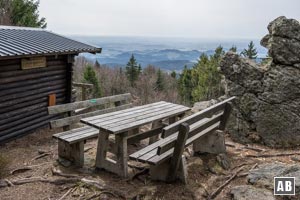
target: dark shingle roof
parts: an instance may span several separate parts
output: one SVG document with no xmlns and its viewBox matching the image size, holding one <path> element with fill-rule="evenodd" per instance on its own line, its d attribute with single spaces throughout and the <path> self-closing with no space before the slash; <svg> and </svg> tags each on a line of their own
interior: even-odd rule
<svg viewBox="0 0 300 200">
<path fill-rule="evenodd" d="M 97 53 L 101 53 L 101 48 L 99 48 L 76 41 L 43 29 L 35 28 L 29 28 L 9 26 L 0 26 L 0 59 L 6 57 L 18 57 L 36 55 L 41 55 L 64 54 L 75 54 L 83 52 Z"/>
</svg>

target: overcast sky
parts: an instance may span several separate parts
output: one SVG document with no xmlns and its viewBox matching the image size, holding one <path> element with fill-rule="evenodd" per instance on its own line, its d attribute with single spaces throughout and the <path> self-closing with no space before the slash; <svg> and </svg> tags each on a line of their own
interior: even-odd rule
<svg viewBox="0 0 300 200">
<path fill-rule="evenodd" d="M 115 36 L 141 36 L 182 37 L 211 38 L 260 38 L 267 33 L 266 27 L 270 21 L 279 16 L 283 15 L 290 18 L 300 19 L 300 0 L 40 0 L 40 15 L 46 18 L 48 25 L 48 29 L 61 34 L 65 34 Z"/>
</svg>

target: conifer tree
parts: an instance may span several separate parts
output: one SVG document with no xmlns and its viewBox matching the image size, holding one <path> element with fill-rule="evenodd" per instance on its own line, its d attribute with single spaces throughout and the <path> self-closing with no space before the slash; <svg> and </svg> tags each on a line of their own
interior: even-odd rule
<svg viewBox="0 0 300 200">
<path fill-rule="evenodd" d="M 156 88 L 156 90 L 161 91 L 164 89 L 164 80 L 163 75 L 160 68 L 159 68 L 157 72 Z"/>
<path fill-rule="evenodd" d="M 95 98 L 100 97 L 102 96 L 102 92 L 99 82 L 98 78 L 95 71 L 91 65 L 87 65 L 87 67 L 85 69 L 83 77 L 84 78 L 83 82 L 87 82 L 88 83 L 93 84 L 94 87 L 93 94 Z"/>
<path fill-rule="evenodd" d="M 126 69 L 126 75 L 132 87 L 135 85 L 135 82 L 138 78 L 139 72 L 139 68 L 135 58 L 134 57 L 133 53 L 129 61 L 126 66 L 125 71 Z"/>
<path fill-rule="evenodd" d="M 243 50 L 241 53 L 241 55 L 242 55 L 247 58 L 252 59 L 258 58 L 257 57 L 257 51 L 253 42 L 254 41 L 250 41 L 249 45 L 248 43 L 248 48 Z"/>
<path fill-rule="evenodd" d="M 237 51 L 237 47 L 233 45 L 229 50 L 230 51 L 236 53 Z"/>
<path fill-rule="evenodd" d="M 176 72 L 173 70 L 171 73 L 171 77 L 176 78 L 177 76 Z"/>
<path fill-rule="evenodd" d="M 192 73 L 191 75 L 192 70 L 187 68 L 187 66 L 185 65 L 183 70 L 181 74 L 180 73 L 179 82 L 179 93 L 184 104 L 185 104 L 189 105 L 192 101 L 192 90 L 193 86 L 192 81 Z"/>
</svg>

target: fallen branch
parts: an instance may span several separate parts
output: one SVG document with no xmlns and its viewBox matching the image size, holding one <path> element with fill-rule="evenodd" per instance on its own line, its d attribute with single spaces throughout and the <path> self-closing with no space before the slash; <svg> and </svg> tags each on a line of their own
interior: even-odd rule
<svg viewBox="0 0 300 200">
<path fill-rule="evenodd" d="M 13 175 L 16 173 L 22 173 L 27 171 L 32 170 L 32 167 L 28 166 L 24 166 L 26 167 L 19 168 L 11 171 L 10 174 Z"/>
<path fill-rule="evenodd" d="M 229 143 L 225 143 L 226 146 L 234 148 L 237 147 L 233 144 Z"/>
<path fill-rule="evenodd" d="M 133 177 L 127 180 L 128 182 L 130 179 L 130 181 L 135 179 L 142 175 L 147 174 L 149 172 L 149 168 L 144 168 L 143 170 L 138 172 L 132 176 Z"/>
<path fill-rule="evenodd" d="M 33 158 L 31 161 L 37 160 L 46 156 L 48 156 L 52 154 L 50 153 L 44 153 L 40 155 Z"/>
<path fill-rule="evenodd" d="M 229 179 L 215 190 L 209 197 L 209 199 L 214 199 L 223 189 L 224 188 L 236 177 L 237 177 L 238 173 L 245 167 L 243 166 L 239 168 Z"/>
<path fill-rule="evenodd" d="M 63 200 L 73 189 L 74 188 L 70 188 L 62 197 L 57 200 Z"/>
<path fill-rule="evenodd" d="M 296 152 L 292 153 L 283 153 L 273 154 L 269 154 L 253 155 L 245 155 L 245 157 L 253 158 L 266 157 L 264 158 L 270 157 L 274 157 L 289 156 L 296 155 L 300 155 L 300 152 Z"/>
<path fill-rule="evenodd" d="M 236 176 L 239 177 L 243 177 L 248 175 L 249 174 L 249 171 L 253 170 L 254 169 L 258 166 L 258 163 L 256 163 L 250 168 L 251 169 L 247 172 L 245 173 L 243 173 Z"/>
<path fill-rule="evenodd" d="M 262 152 L 266 150 L 254 147 L 249 146 L 245 146 L 242 148 L 252 150 L 258 152 Z"/>
<path fill-rule="evenodd" d="M 93 149 L 93 147 L 89 147 L 89 148 L 84 149 L 84 152 L 88 152 L 89 150 Z"/>
</svg>

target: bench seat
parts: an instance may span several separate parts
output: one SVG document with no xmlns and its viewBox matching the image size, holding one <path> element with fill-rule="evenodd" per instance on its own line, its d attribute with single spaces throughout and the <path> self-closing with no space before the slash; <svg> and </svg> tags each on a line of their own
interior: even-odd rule
<svg viewBox="0 0 300 200">
<path fill-rule="evenodd" d="M 68 144 L 72 144 L 89 139 L 95 138 L 98 136 L 99 130 L 95 128 L 88 126 L 83 126 L 85 127 L 78 128 L 63 132 L 52 135 L 54 136 L 52 137 L 70 143 Z"/>
</svg>

